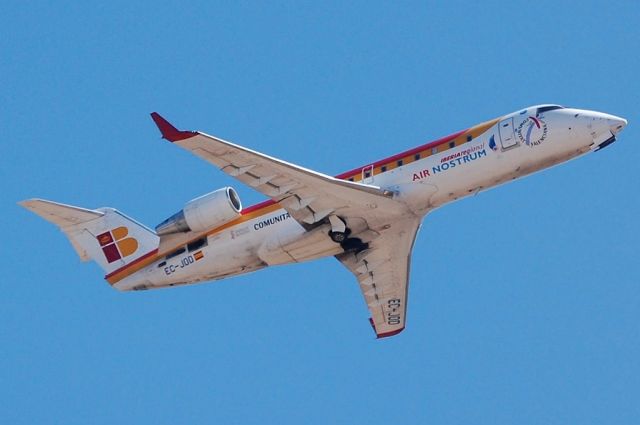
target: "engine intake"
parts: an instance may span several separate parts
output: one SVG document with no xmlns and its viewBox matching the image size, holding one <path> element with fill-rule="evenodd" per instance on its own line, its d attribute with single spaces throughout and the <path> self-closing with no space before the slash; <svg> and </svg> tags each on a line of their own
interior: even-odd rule
<svg viewBox="0 0 640 425">
<path fill-rule="evenodd" d="M 202 231 L 225 224 L 238 217 L 242 208 L 240 198 L 234 189 L 230 187 L 226 187 L 221 189 L 211 192 L 187 202 L 183 209 L 156 226 L 156 234 L 161 235 L 192 231 Z"/>
</svg>

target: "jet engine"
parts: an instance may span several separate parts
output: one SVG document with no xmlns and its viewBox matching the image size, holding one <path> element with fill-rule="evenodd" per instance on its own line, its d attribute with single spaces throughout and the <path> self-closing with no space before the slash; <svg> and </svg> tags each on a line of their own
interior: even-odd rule
<svg viewBox="0 0 640 425">
<path fill-rule="evenodd" d="M 161 235 L 192 231 L 198 232 L 223 225 L 240 216 L 242 206 L 238 195 L 234 189 L 230 187 L 226 187 L 221 189 L 211 192 L 187 202 L 183 209 L 156 226 L 156 234 Z"/>
</svg>

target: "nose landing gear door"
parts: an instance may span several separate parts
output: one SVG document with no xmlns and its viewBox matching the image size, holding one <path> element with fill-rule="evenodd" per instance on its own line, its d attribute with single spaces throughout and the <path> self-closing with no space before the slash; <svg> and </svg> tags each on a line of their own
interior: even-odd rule
<svg viewBox="0 0 640 425">
<path fill-rule="evenodd" d="M 503 149 L 507 149 L 517 145 L 517 141 L 514 133 L 513 118 L 511 117 L 500 122 L 499 127 L 499 133 L 502 146 Z"/>
</svg>

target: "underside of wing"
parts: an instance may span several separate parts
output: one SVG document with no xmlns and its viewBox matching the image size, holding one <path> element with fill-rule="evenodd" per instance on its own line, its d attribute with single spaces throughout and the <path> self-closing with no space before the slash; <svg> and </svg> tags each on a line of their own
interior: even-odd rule
<svg viewBox="0 0 640 425">
<path fill-rule="evenodd" d="M 420 225 L 420 219 L 409 219 L 395 223 L 377 238 L 371 242 L 366 250 L 356 253 L 351 252 L 338 255 L 335 257 L 355 275 L 371 315 L 370 321 L 378 338 L 388 337 L 398 334 L 405 328 L 407 307 L 411 251 Z"/>
<path fill-rule="evenodd" d="M 386 224 L 390 216 L 401 216 L 410 213 L 406 205 L 391 198 L 393 194 L 377 187 L 342 180 L 280 160 L 200 132 L 179 131 L 155 112 L 151 115 L 165 138 L 216 166 L 224 172 L 269 197 L 288 211 L 292 217 L 305 226 L 311 226 L 324 220 L 332 215 L 344 217 L 362 217 L 366 215 L 368 226 L 374 228 L 378 225 Z"/>
</svg>

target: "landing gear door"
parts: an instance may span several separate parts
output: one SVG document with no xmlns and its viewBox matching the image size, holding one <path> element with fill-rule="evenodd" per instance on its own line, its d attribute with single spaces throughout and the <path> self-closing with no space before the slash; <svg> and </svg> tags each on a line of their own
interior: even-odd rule
<svg viewBox="0 0 640 425">
<path fill-rule="evenodd" d="M 362 169 L 362 183 L 365 184 L 371 184 L 373 181 L 373 171 L 374 165 L 370 165 L 363 168 Z"/>
<path fill-rule="evenodd" d="M 515 137 L 513 123 L 513 118 L 511 117 L 500 122 L 499 127 L 499 133 L 503 150 L 504 149 L 507 149 L 517 145 L 517 141 Z"/>
</svg>

